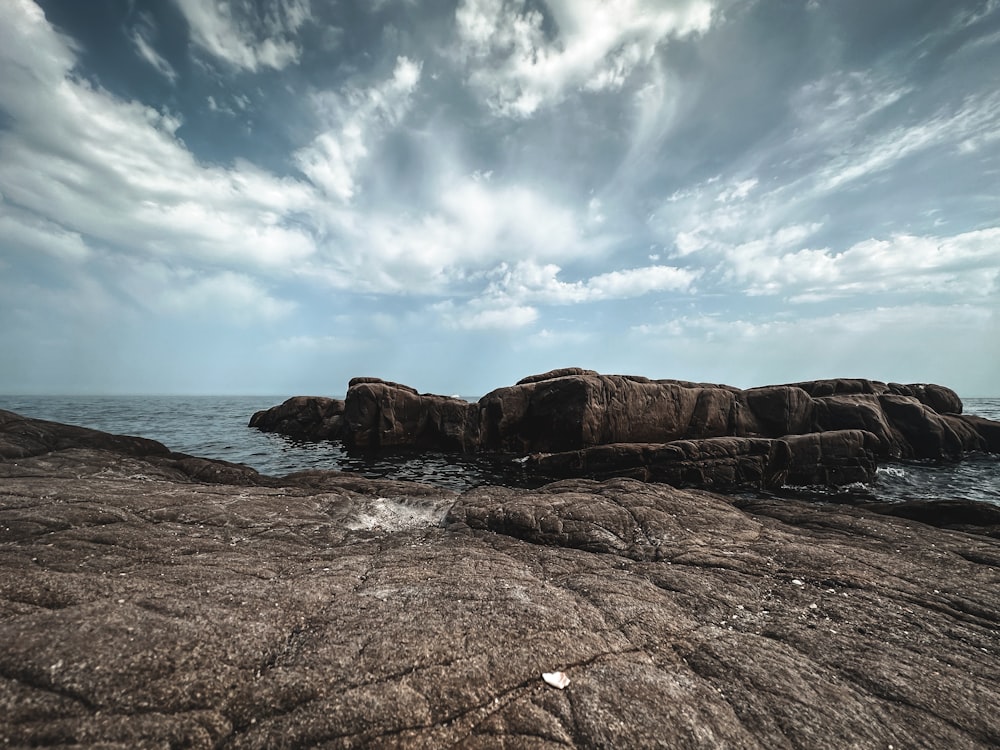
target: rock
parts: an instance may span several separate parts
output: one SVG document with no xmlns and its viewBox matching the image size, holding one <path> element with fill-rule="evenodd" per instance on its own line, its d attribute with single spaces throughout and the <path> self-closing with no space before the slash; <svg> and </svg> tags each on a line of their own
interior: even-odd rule
<svg viewBox="0 0 1000 750">
<path fill-rule="evenodd" d="M 474 404 L 444 396 L 418 393 L 414 388 L 374 378 L 353 378 L 339 423 L 346 446 L 366 450 L 390 448 L 541 456 L 526 465 L 547 475 L 624 476 L 716 488 L 772 486 L 776 481 L 816 483 L 864 481 L 872 475 L 872 454 L 879 458 L 958 459 L 967 451 L 998 450 L 1000 425 L 984 420 L 976 423 L 960 415 L 962 404 L 953 390 L 933 384 L 900 384 L 858 379 L 827 379 L 743 390 L 725 385 L 603 374 L 579 368 L 565 368 L 523 378 L 513 386 L 496 389 Z M 837 438 L 804 440 L 799 455 L 825 455 L 826 465 L 809 466 L 800 461 L 783 468 L 781 457 L 792 437 L 860 430 L 868 435 L 863 446 Z M 292 423 L 296 431 L 307 432 L 308 410 L 298 408 Z M 752 442 L 759 439 L 787 441 L 776 454 L 772 445 Z M 670 446 L 679 441 L 695 441 L 685 449 Z"/>
<path fill-rule="evenodd" d="M 837 378 L 800 382 L 791 385 L 807 392 L 810 396 L 817 398 L 840 395 L 880 395 L 890 388 L 884 383 L 862 379 Z"/>
<path fill-rule="evenodd" d="M 938 527 L 976 533 L 984 533 L 1000 539 L 1000 507 L 982 502 L 944 498 L 932 500 L 914 500 L 896 503 L 867 504 L 862 506 L 879 513 L 910 519 Z M 1000 560 L 990 561 L 1000 564 Z"/>
<path fill-rule="evenodd" d="M 668 443 L 618 443 L 553 454 L 533 454 L 525 465 L 531 472 L 550 477 L 584 476 L 593 478 L 630 477 L 644 481 L 663 482 L 679 487 L 702 487 L 722 491 L 753 489 L 775 489 L 787 485 L 841 485 L 856 482 L 871 482 L 875 479 L 877 437 L 861 430 L 843 430 L 773 439 L 728 437 L 673 441 Z"/>
<path fill-rule="evenodd" d="M 393 447 L 405 447 L 460 452 L 473 451 L 478 442 L 478 427 L 475 407 L 462 399 L 431 394 L 420 394 L 411 388 L 394 383 L 371 378 L 356 378 L 351 381 L 345 401 L 344 416 L 344 439 L 349 448 L 374 449 Z"/>
<path fill-rule="evenodd" d="M 877 456 L 884 458 L 899 458 L 909 449 L 900 434 L 889 422 L 877 395 L 864 393 L 859 394 L 818 396 L 813 398 L 814 429 L 821 432 L 832 430 L 857 429 L 864 430 L 874 435 L 878 439 Z"/>
<path fill-rule="evenodd" d="M 533 490 L 483 487 L 460 496 L 435 488 L 314 471 L 247 484 L 205 483 L 185 474 L 169 449 L 3 414 L 0 492 L 0 744 L 22 747 L 580 747 L 919 747 L 994 748 L 1000 743 L 1000 661 L 998 657 L 1000 540 L 855 508 L 772 499 L 738 498 L 625 479 L 564 481 Z M 554 691 L 541 676 L 563 672 L 570 684 Z"/>
<path fill-rule="evenodd" d="M 732 391 L 719 388 L 691 388 L 669 382 L 656 382 L 629 376 L 606 376 L 586 371 L 574 371 L 564 375 L 562 370 L 510 387 L 497 389 L 479 401 L 481 445 L 485 450 L 516 453 L 559 452 L 612 443 L 663 443 L 686 437 L 695 438 L 723 436 L 729 433 L 736 418 L 736 398 Z"/>
<path fill-rule="evenodd" d="M 127 455 L 156 456 L 169 456 L 171 452 L 167 447 L 156 441 L 138 437 L 114 435 L 87 428 L 40 420 L 26 419 L 12 412 L 0 410 L 0 459 L 13 459 L 29 457 L 69 448 L 87 448 L 111 451 Z"/>
<path fill-rule="evenodd" d="M 741 402 L 745 404 L 752 418 L 739 425 L 736 434 L 766 437 L 781 437 L 787 435 L 807 433 L 813 431 L 813 417 L 814 403 L 808 392 L 797 386 L 768 386 L 746 390 L 741 394 Z"/>
<path fill-rule="evenodd" d="M 966 451 L 983 450 L 986 446 L 974 427 L 957 415 L 941 415 L 912 396 L 885 394 L 879 397 L 880 404 L 887 419 L 898 432 L 904 458 L 958 460 Z"/>
<path fill-rule="evenodd" d="M 298 439 L 315 441 L 340 439 L 343 434 L 343 420 L 344 404 L 342 400 L 321 397 L 300 396 L 290 398 L 279 405 L 253 414 L 248 426 L 262 431 L 282 434 Z"/>
<path fill-rule="evenodd" d="M 1000 422 L 995 421 L 972 415 L 963 414 L 960 418 L 964 423 L 976 431 L 982 441 L 983 449 L 992 453 L 1000 453 Z"/>
<path fill-rule="evenodd" d="M 913 397 L 939 414 L 961 414 L 963 409 L 962 401 L 953 390 L 936 384 L 914 384 L 904 385 L 892 383 L 888 386 L 890 393 L 898 395 Z"/>
</svg>

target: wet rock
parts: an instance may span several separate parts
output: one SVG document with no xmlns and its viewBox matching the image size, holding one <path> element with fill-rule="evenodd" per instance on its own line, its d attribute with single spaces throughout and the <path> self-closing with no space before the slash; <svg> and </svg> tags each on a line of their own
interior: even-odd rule
<svg viewBox="0 0 1000 750">
<path fill-rule="evenodd" d="M 959 417 L 964 423 L 972 428 L 981 438 L 984 450 L 993 453 L 1000 453 L 1000 422 L 995 421 L 972 415 L 963 414 Z"/>
<path fill-rule="evenodd" d="M 903 458 L 958 459 L 967 451 L 982 450 L 987 447 L 974 427 L 957 415 L 941 415 L 912 396 L 885 394 L 878 398 L 887 419 L 900 436 Z"/>
<path fill-rule="evenodd" d="M 0 743 L 13 746 L 166 747 L 613 747 L 738 748 L 917 747 L 993 748 L 1000 744 L 1000 540 L 855 508 L 723 495 L 625 479 L 564 481 L 535 490 L 483 487 L 460 496 L 439 489 L 315 471 L 238 485 L 195 480 L 168 449 L 77 431 L 78 446 L 61 427 L 4 414 L 0 492 Z M 569 686 L 555 691 L 541 675 L 564 672 Z"/>
<path fill-rule="evenodd" d="M 248 426 L 262 431 L 283 434 L 297 439 L 317 441 L 324 440 L 339 440 L 343 435 L 343 420 L 344 404 L 342 400 L 321 397 L 299 396 L 290 398 L 281 404 L 266 410 L 259 411 L 252 415 Z"/>
</svg>

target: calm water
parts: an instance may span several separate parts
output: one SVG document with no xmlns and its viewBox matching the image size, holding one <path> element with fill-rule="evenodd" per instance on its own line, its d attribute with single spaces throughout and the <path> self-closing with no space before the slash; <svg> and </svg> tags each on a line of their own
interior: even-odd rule
<svg viewBox="0 0 1000 750">
<path fill-rule="evenodd" d="M 310 468 L 354 471 L 368 476 L 424 481 L 460 490 L 486 483 L 519 485 L 532 484 L 514 463 L 487 458 L 466 458 L 443 454 L 385 455 L 373 458 L 348 454 L 335 443 L 306 443 L 248 428 L 247 423 L 254 412 L 283 402 L 282 396 L 227 397 L 221 396 L 186 397 L 170 396 L 117 397 L 0 396 L 0 407 L 26 416 L 80 425 L 114 433 L 136 435 L 158 440 L 175 451 L 250 465 L 264 474 L 279 475 Z M 892 502 L 910 499 L 972 499 L 1000 505 L 1000 455 L 973 455 L 958 464 L 927 462 L 890 463 L 880 468 L 875 486 L 855 486 L 837 493 L 840 500 L 875 499 Z M 1000 421 L 1000 398 L 964 399 L 965 412 Z M 793 494 L 816 497 L 806 491 Z"/>
</svg>

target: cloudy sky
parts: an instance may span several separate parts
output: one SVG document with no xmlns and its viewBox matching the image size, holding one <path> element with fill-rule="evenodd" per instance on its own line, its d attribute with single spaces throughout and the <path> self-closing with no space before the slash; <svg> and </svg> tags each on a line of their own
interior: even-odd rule
<svg viewBox="0 0 1000 750">
<path fill-rule="evenodd" d="M 1000 395 L 1000 0 L 59 0 L 0 0 L 0 393 L 191 393 L 342 394 L 350 377 L 370 374 L 436 392 L 478 395 L 529 374 L 564 366 L 747 386 L 833 376 L 945 383 L 966 396 Z"/>
</svg>

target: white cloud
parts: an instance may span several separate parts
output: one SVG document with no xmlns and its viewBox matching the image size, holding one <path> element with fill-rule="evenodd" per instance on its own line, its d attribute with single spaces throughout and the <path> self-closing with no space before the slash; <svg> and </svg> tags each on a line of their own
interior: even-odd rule
<svg viewBox="0 0 1000 750">
<path fill-rule="evenodd" d="M 557 279 L 561 269 L 553 264 L 540 264 L 526 259 L 511 266 L 504 262 L 487 274 L 492 280 L 482 292 L 464 304 L 457 305 L 450 299 L 431 307 L 449 327 L 463 329 L 512 329 L 525 327 L 539 320 L 537 305 L 571 305 L 606 300 L 628 299 L 655 292 L 688 292 L 696 275 L 688 270 L 664 266 L 656 266 L 603 273 L 575 283 Z"/>
<path fill-rule="evenodd" d="M 128 295 L 139 306 L 160 314 L 194 317 L 222 318 L 234 323 L 248 325 L 259 322 L 275 321 L 288 316 L 296 309 L 295 303 L 275 297 L 258 281 L 247 275 L 229 271 L 210 273 L 182 267 L 173 267 L 153 262 L 134 262 L 120 268 L 117 280 L 121 293 Z"/>
<path fill-rule="evenodd" d="M 331 235 L 335 237 L 302 272 L 318 274 L 335 286 L 359 290 L 417 294 L 446 294 L 454 287 L 462 288 L 504 260 L 583 258 L 602 253 L 601 237 L 589 237 L 583 230 L 582 211 L 560 204 L 543 192 L 524 186 L 445 174 L 440 177 L 441 188 L 423 212 L 397 211 L 381 207 L 366 207 L 363 213 L 329 212 L 326 217 Z"/>
<path fill-rule="evenodd" d="M 310 17 L 310 0 L 275 0 L 262 6 L 246 0 L 174 0 L 189 25 L 193 42 L 208 53 L 235 67 L 253 71 L 263 68 L 282 69 L 298 61 L 301 51 L 294 36 Z"/>
<path fill-rule="evenodd" d="M 37 216 L 39 223 L 56 223 L 69 233 L 128 254 L 227 262 L 237 266 L 287 270 L 314 252 L 313 239 L 292 218 L 315 204 L 316 196 L 309 187 L 290 179 L 279 179 L 243 161 L 229 168 L 200 165 L 177 137 L 178 117 L 133 101 L 122 100 L 72 74 L 75 58 L 72 45 L 53 31 L 35 5 L 20 1 L 0 30 L 0 95 L 9 122 L 0 135 L 0 191 L 7 202 Z"/>
<path fill-rule="evenodd" d="M 316 96 L 316 105 L 324 119 L 332 125 L 316 137 L 310 145 L 295 153 L 295 161 L 304 174 L 327 195 L 346 203 L 351 201 L 357 190 L 357 170 L 370 152 L 370 144 L 388 129 L 398 125 L 409 109 L 412 95 L 420 79 L 421 64 L 399 56 L 392 75 L 388 80 L 366 90 L 350 89 L 346 95 L 330 92 Z"/>
<path fill-rule="evenodd" d="M 715 200 L 722 203 L 729 203 L 738 200 L 745 199 L 753 189 L 757 186 L 758 182 L 757 178 L 751 178 L 739 182 L 731 187 L 720 192 L 717 196 Z"/>
<path fill-rule="evenodd" d="M 461 330 L 514 330 L 531 325 L 538 319 L 538 311 L 534 307 L 514 304 L 504 304 L 500 301 L 490 300 L 488 301 L 475 301 L 459 306 L 450 301 L 435 304 L 431 308 L 440 318 L 446 327 Z"/>
<path fill-rule="evenodd" d="M 549 305 L 564 305 L 598 301 L 628 299 L 655 292 L 687 293 L 698 274 L 689 270 L 666 266 L 653 266 L 609 272 L 574 282 L 561 281 L 557 278 L 561 270 L 557 265 L 525 260 L 510 266 L 505 262 L 492 271 L 493 279 L 481 297 L 487 299 Z"/>
<path fill-rule="evenodd" d="M 817 250 L 805 249 L 768 256 L 749 252 L 741 256 L 736 248 L 730 255 L 729 275 L 761 292 L 792 294 L 791 301 L 820 301 L 835 297 L 876 293 L 954 295 L 968 300 L 988 298 L 1000 289 L 1000 228 L 991 228 L 948 237 L 894 235 L 886 239 L 871 239 L 860 242 L 839 253 L 826 249 Z"/>
<path fill-rule="evenodd" d="M 35 216 L 18 212 L 0 201 L 0 234 L 4 239 L 4 246 L 9 252 L 19 247 L 32 252 L 45 253 L 61 260 L 75 262 L 83 261 L 91 257 L 93 252 L 79 233 L 68 231 L 57 223 Z"/>
<path fill-rule="evenodd" d="M 975 152 L 983 145 L 1000 137 L 1000 94 L 968 97 L 954 112 L 944 108 L 933 116 L 914 124 L 901 125 L 866 138 L 858 144 L 845 147 L 841 153 L 820 170 L 817 175 L 817 190 L 828 193 L 842 188 L 848 184 L 885 171 L 904 159 L 937 146 L 949 146 L 966 154 Z"/>
<path fill-rule="evenodd" d="M 651 63 L 658 46 L 666 40 L 704 32 L 711 26 L 714 4 L 709 0 L 684 0 L 667 4 L 650 0 L 547 0 L 547 9 L 553 31 L 549 36 L 542 13 L 528 6 L 524 0 L 462 0 L 455 13 L 456 27 L 460 42 L 460 58 L 470 69 L 469 80 L 485 97 L 490 107 L 500 115 L 526 117 L 543 107 L 559 101 L 571 89 L 596 91 L 621 88 L 637 68 Z"/>
</svg>

